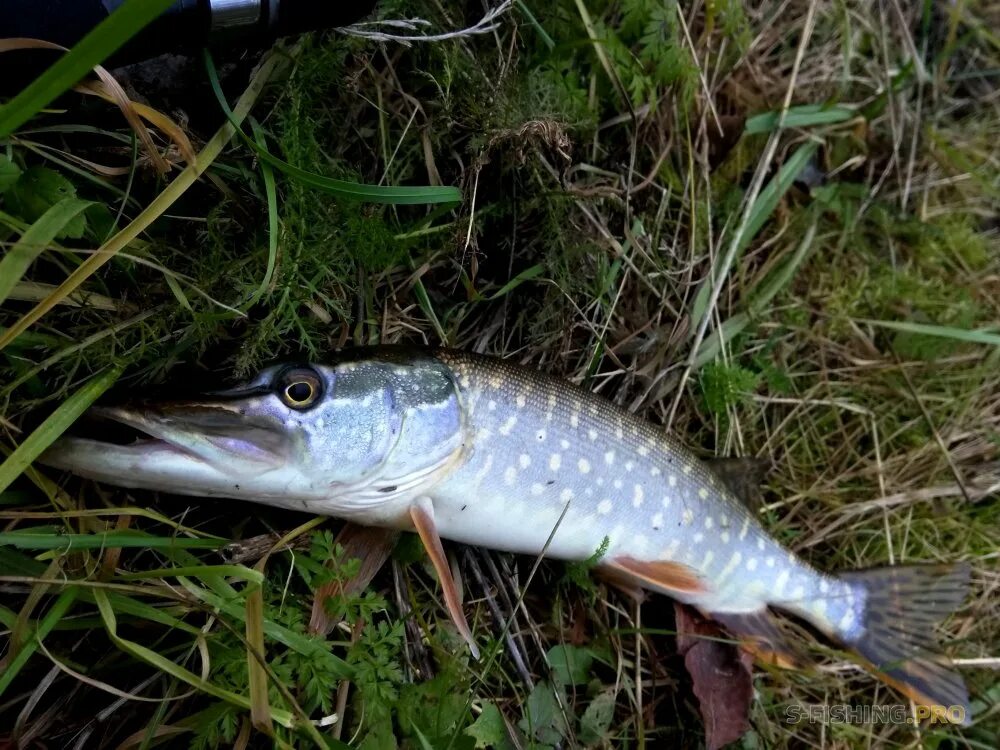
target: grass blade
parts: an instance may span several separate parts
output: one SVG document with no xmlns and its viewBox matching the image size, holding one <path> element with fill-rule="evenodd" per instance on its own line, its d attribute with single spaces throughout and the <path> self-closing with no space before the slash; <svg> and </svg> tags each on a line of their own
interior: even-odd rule
<svg viewBox="0 0 1000 750">
<path fill-rule="evenodd" d="M 277 195 L 276 184 L 273 171 L 268 163 L 261 161 L 260 166 L 264 186 L 268 212 L 268 261 L 264 276 L 259 286 L 241 309 L 248 310 L 265 294 L 271 283 L 277 262 L 279 225 Z M 264 131 L 254 118 L 250 118 L 250 124 L 257 142 L 263 149 L 266 145 Z"/>
<path fill-rule="evenodd" d="M 115 613 L 106 592 L 101 589 L 94 589 L 94 598 L 106 630 L 110 638 L 120 649 L 136 658 L 146 662 L 161 671 L 204 692 L 209 695 L 246 710 L 250 710 L 250 702 L 248 698 L 207 681 L 156 652 L 140 644 L 122 637 L 118 634 Z M 289 712 L 272 708 L 272 715 L 275 721 L 288 728 L 295 727 L 295 720 Z"/>
<path fill-rule="evenodd" d="M 91 31 L 83 39 L 8 103 L 0 108 L 0 138 L 5 138 L 86 75 L 88 71 L 111 55 L 136 33 L 156 18 L 172 4 L 174 0 L 129 0 Z"/>
<path fill-rule="evenodd" d="M 225 546 L 228 542 L 209 539 L 188 539 L 173 537 L 156 537 L 133 531 L 112 531 L 102 534 L 61 534 L 37 530 L 26 529 L 21 531 L 0 532 L 0 547 L 8 546 L 16 549 L 35 550 L 70 550 L 103 549 L 109 547 L 153 549 L 218 549 Z"/>
<path fill-rule="evenodd" d="M 0 260 L 0 303 L 7 299 L 31 264 L 40 253 L 45 250 L 62 231 L 68 223 L 93 204 L 89 201 L 80 200 L 75 198 L 66 198 L 49 207 L 22 235 L 9 251 Z"/>
<path fill-rule="evenodd" d="M 0 351 L 75 290 L 94 273 L 143 232 L 187 191 L 216 159 L 231 139 L 236 128 L 228 122 L 220 128 L 201 150 L 195 163 L 186 168 L 130 223 L 106 242 L 69 275 L 65 281 L 47 298 L 5 330 L 0 332 Z M 242 121 L 258 98 L 271 75 L 282 60 L 278 55 L 272 55 L 261 64 L 237 105 L 232 118 L 237 122 Z"/>
<path fill-rule="evenodd" d="M 801 128 L 818 125 L 834 124 L 850 120 L 857 115 L 857 111 L 852 107 L 838 106 L 821 105 L 802 105 L 789 108 L 785 115 L 782 128 Z M 747 134 L 758 134 L 770 132 L 777 129 L 781 116 L 781 112 L 766 112 L 747 118 L 743 132 Z"/>
<path fill-rule="evenodd" d="M 212 88 L 221 107 L 243 142 L 257 154 L 260 159 L 280 171 L 304 184 L 347 199 L 397 205 L 431 204 L 438 203 L 459 203 L 462 197 L 461 190 L 450 186 L 422 186 L 418 187 L 373 185 L 329 178 L 297 167 L 273 155 L 245 133 L 235 120 L 223 93 L 211 55 L 205 50 L 206 67 Z"/>
<path fill-rule="evenodd" d="M 121 373 L 121 368 L 113 367 L 84 385 L 65 401 L 33 432 L 10 454 L 0 467 L 0 492 L 6 490 L 9 485 L 104 392 L 117 380 Z"/>
<path fill-rule="evenodd" d="M 0 673 L 0 697 L 3 694 L 34 652 L 38 645 L 63 618 L 77 598 L 77 593 L 75 589 L 67 589 L 61 593 L 34 631 L 28 634 L 30 636 L 24 643 L 21 649 L 16 652 Z"/>
<path fill-rule="evenodd" d="M 1000 346 L 1000 332 L 988 329 L 971 330 L 939 325 L 915 323 L 903 321 L 888 321 L 869 319 L 862 319 L 861 322 L 871 325 L 908 333 L 947 338 L 968 343 L 983 344 L 994 346 Z"/>
<path fill-rule="evenodd" d="M 719 354 L 724 344 L 732 340 L 746 329 L 754 317 L 760 314 L 767 305 L 792 279 L 812 248 L 817 225 L 813 222 L 792 256 L 767 275 L 757 290 L 751 291 L 745 304 L 746 309 L 731 316 L 703 340 L 695 360 L 695 366 L 699 368 L 711 361 Z"/>
<path fill-rule="evenodd" d="M 819 144 L 813 140 L 799 147 L 761 191 L 753 205 L 743 233 L 737 240 L 736 252 L 732 260 L 736 262 L 772 214 L 782 198 L 809 162 L 817 149 Z M 691 332 L 696 331 L 707 309 L 713 288 L 728 273 L 728 268 L 712 270 L 700 287 L 693 303 L 691 315 L 692 319 Z"/>
</svg>

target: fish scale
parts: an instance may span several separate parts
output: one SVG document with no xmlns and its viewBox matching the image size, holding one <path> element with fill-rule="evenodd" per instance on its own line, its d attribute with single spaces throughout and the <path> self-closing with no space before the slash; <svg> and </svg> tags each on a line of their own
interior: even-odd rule
<svg viewBox="0 0 1000 750">
<path fill-rule="evenodd" d="M 894 566 L 863 571 L 820 572 L 780 545 L 710 469 L 675 438 L 604 399 L 564 381 L 500 360 L 457 351 L 380 348 L 344 351 L 325 364 L 289 364 L 267 368 L 249 382 L 206 398 L 182 403 L 104 408 L 99 414 L 137 429 L 146 436 L 129 446 L 76 437 L 62 438 L 43 457 L 43 463 L 117 485 L 213 498 L 231 498 L 339 517 L 356 523 L 418 532 L 438 574 L 445 606 L 475 656 L 479 653 L 441 539 L 566 560 L 588 560 L 600 551 L 597 568 L 617 585 L 655 590 L 697 607 L 720 622 L 752 651 L 788 662 L 795 649 L 773 619 L 774 609 L 799 616 L 859 656 L 877 675 L 942 719 L 969 721 L 968 696 L 963 681 L 937 647 L 932 626 L 963 603 L 970 571 L 967 564 Z"/>
</svg>

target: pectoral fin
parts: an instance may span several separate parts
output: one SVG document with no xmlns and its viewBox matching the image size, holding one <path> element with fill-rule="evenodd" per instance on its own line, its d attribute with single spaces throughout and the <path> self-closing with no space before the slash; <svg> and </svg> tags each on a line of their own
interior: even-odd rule
<svg viewBox="0 0 1000 750">
<path fill-rule="evenodd" d="M 433 506 L 429 498 L 419 498 L 410 509 L 410 516 L 415 529 L 419 535 L 438 576 L 441 585 L 446 608 L 459 632 L 468 644 L 474 658 L 479 659 L 479 651 L 462 609 L 457 586 L 453 578 L 434 520 Z"/>
</svg>

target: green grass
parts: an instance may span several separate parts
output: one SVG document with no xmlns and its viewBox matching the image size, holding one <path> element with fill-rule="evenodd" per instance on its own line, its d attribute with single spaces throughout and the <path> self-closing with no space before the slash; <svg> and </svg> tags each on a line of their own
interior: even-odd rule
<svg viewBox="0 0 1000 750">
<path fill-rule="evenodd" d="M 258 506 L 124 491 L 25 466 L 106 385 L 125 396 L 181 383 L 207 388 L 247 374 L 273 358 L 322 357 L 338 346 L 396 342 L 443 344 L 495 353 L 580 382 L 672 430 L 705 456 L 752 455 L 772 459 L 760 517 L 779 540 L 825 571 L 903 562 L 969 560 L 976 591 L 941 631 L 971 689 L 977 720 L 972 728 L 786 723 L 787 706 L 901 702 L 838 652 L 814 644 L 817 667 L 801 673 L 755 668 L 752 728 L 742 747 L 996 747 L 999 736 L 997 549 L 1000 544 L 1000 339 L 996 72 L 999 48 L 985 3 L 904 6 L 843 7 L 835 3 L 806 4 L 714 2 L 683 10 L 652 0 L 525 2 L 516 3 L 495 34 L 404 47 L 327 34 L 282 49 L 252 76 L 220 57 L 218 91 L 244 136 L 218 110 L 183 112 L 159 89 L 137 92 L 186 127 L 199 153 L 197 167 L 153 133 L 173 172 L 160 177 L 128 124 L 91 97 L 68 98 L 66 109 L 38 114 L 56 88 L 17 99 L 0 112 L 0 358 L 0 520 L 0 728 L 0 736 L 62 747 L 253 746 L 400 748 L 699 746 L 703 739 L 696 701 L 674 643 L 669 603 L 657 596 L 640 606 L 590 577 L 588 564 L 566 566 L 448 545 L 464 582 L 466 612 L 485 654 L 472 662 L 441 606 L 435 578 L 416 541 L 405 536 L 369 587 L 329 602 L 342 621 L 327 638 L 309 634 L 313 589 L 359 573 L 334 540 L 340 524 Z M 438 31 L 459 28 L 480 10 L 397 0 L 381 4 L 386 18 L 427 17 Z M 290 546 L 264 555 L 285 534 Z"/>
</svg>

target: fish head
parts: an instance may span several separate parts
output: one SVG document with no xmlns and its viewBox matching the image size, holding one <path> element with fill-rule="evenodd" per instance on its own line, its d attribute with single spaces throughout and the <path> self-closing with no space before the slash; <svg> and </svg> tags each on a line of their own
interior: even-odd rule
<svg viewBox="0 0 1000 750">
<path fill-rule="evenodd" d="M 371 521 L 393 512 L 452 466 L 465 445 L 461 405 L 451 371 L 431 358 L 397 361 L 375 357 L 330 365 L 294 364 L 269 367 L 244 384 L 188 401 L 94 408 L 95 417 L 123 424 L 138 433 L 138 438 L 124 446 L 103 438 L 62 437 L 43 456 L 40 462 L 110 484 L 196 496 L 236 498 Z"/>
</svg>

